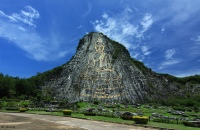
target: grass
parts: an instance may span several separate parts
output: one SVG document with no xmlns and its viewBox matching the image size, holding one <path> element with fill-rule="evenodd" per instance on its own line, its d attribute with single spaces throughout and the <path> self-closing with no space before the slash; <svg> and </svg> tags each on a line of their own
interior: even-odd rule
<svg viewBox="0 0 200 130">
<path fill-rule="evenodd" d="M 152 122 L 148 122 L 149 127 L 150 126 L 153 126 L 165 128 L 172 128 L 178 130 L 200 130 L 200 128 L 192 127 L 187 127 L 182 124 L 177 124 L 179 125 L 175 124 L 171 124 L 161 123 Z"/>
<path fill-rule="evenodd" d="M 118 123 L 124 123 L 133 124 L 133 121 L 123 120 L 120 118 L 112 118 L 101 116 L 86 116 L 83 114 L 74 113 L 70 116 L 72 117 L 81 118 L 94 120 L 101 121 L 113 122 Z"/>
</svg>

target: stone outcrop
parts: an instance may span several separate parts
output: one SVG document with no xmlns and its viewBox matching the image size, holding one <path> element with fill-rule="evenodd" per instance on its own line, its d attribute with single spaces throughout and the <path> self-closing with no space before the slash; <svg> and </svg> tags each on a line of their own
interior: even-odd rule
<svg viewBox="0 0 200 130">
<path fill-rule="evenodd" d="M 124 46 L 116 42 L 111 40 L 104 35 L 100 33 L 90 33 L 82 38 L 79 43 L 76 53 L 68 63 L 63 66 L 63 70 L 60 75 L 55 76 L 50 80 L 46 81 L 44 85 L 42 86 L 43 94 L 48 90 L 55 99 L 59 100 L 64 99 L 68 99 L 69 102 L 84 101 L 91 101 L 98 100 L 104 102 L 111 103 L 126 102 L 133 103 L 137 101 L 144 102 L 148 100 L 159 98 L 164 98 L 178 91 L 177 87 L 171 83 L 165 76 L 161 76 L 158 74 L 145 67 L 139 62 L 131 58 L 128 52 Z"/>
</svg>

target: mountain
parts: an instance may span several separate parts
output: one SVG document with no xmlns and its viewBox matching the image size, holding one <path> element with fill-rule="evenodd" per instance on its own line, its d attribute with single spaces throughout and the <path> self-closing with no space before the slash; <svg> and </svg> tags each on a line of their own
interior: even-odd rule
<svg viewBox="0 0 200 130">
<path fill-rule="evenodd" d="M 78 45 L 77 50 L 75 54 L 68 63 L 55 69 L 53 73 L 44 72 L 50 76 L 44 77 L 41 87 L 43 96 L 47 96 L 54 97 L 55 100 L 59 100 L 66 99 L 70 102 L 85 101 L 92 101 L 96 100 L 107 103 L 125 103 L 146 102 L 160 100 L 166 100 L 172 97 L 183 97 L 187 92 L 193 95 L 197 95 L 200 91 L 200 78 L 198 78 L 191 83 L 189 79 L 177 78 L 167 74 L 159 74 L 146 67 L 145 67 L 143 63 L 132 58 L 131 57 L 128 51 L 124 46 L 117 42 L 110 39 L 106 36 L 101 33 L 92 32 L 84 36 L 80 41 Z"/>
</svg>

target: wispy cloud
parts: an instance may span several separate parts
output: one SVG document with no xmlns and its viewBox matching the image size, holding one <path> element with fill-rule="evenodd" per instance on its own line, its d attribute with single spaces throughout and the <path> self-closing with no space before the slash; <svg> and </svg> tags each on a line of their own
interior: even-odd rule
<svg viewBox="0 0 200 130">
<path fill-rule="evenodd" d="M 31 6 L 27 6 L 26 5 L 25 10 L 22 10 L 18 13 L 14 13 L 10 15 L 8 15 L 2 11 L 0 11 L 0 37 L 1 37 L 9 41 L 23 50 L 27 53 L 26 55 L 30 58 L 37 60 L 41 60 L 45 61 L 54 60 L 58 58 L 63 57 L 66 53 L 66 51 L 62 51 L 62 49 L 60 45 L 60 43 L 58 43 L 59 39 L 57 39 L 57 36 L 50 36 L 42 37 L 37 33 L 36 28 L 36 21 L 39 17 L 40 15 L 38 11 L 32 7 Z"/>
<path fill-rule="evenodd" d="M 164 57 L 165 57 L 163 62 L 161 64 L 159 68 L 160 69 L 166 68 L 166 67 L 177 64 L 181 62 L 181 60 L 179 59 L 174 58 L 176 53 L 178 52 L 174 49 L 169 49 L 165 51 L 165 53 Z"/>
<path fill-rule="evenodd" d="M 168 60 L 173 59 L 174 54 L 175 56 L 176 50 L 174 49 L 169 49 L 165 51 L 165 59 Z"/>
<path fill-rule="evenodd" d="M 142 46 L 141 49 L 144 55 L 148 55 L 152 52 L 149 51 L 149 47 L 147 46 Z"/>
<path fill-rule="evenodd" d="M 90 13 L 92 9 L 92 4 L 88 2 L 87 4 L 88 6 L 87 11 L 81 16 L 84 17 L 85 17 L 90 14 Z"/>
<path fill-rule="evenodd" d="M 200 9 L 199 7 L 200 1 L 196 0 L 195 0 L 191 2 L 190 0 L 176 0 L 178 1 L 170 0 L 172 1 L 168 3 L 170 3 L 168 8 L 170 9 L 167 11 L 170 11 L 169 14 L 173 13 L 172 22 L 175 24 L 180 24 L 180 22 L 184 22 L 190 20 L 191 20 L 191 15 L 192 17 L 195 13 L 199 13 Z"/>
<path fill-rule="evenodd" d="M 134 18 L 134 13 L 130 7 L 126 7 L 122 12 L 117 15 L 111 16 L 107 13 L 103 13 L 102 16 L 102 18 L 91 22 L 93 25 L 95 30 L 99 32 L 101 32 L 105 34 L 109 37 L 123 44 L 129 50 L 131 54 L 134 58 L 143 57 L 150 54 L 149 48 L 148 48 L 141 42 L 144 38 L 145 40 L 145 34 L 153 24 L 153 19 L 151 14 L 150 13 L 146 13 L 141 16 L 140 15 L 139 21 L 135 21 Z M 143 46 L 142 48 L 138 49 L 138 44 L 140 44 L 140 47 Z M 140 59 L 141 60 L 144 58 Z"/>
<path fill-rule="evenodd" d="M 140 24 L 141 24 L 143 28 L 142 29 L 140 33 L 142 34 L 148 30 L 151 26 L 153 22 L 152 15 L 148 13 L 144 15 L 146 16 L 143 17 L 143 19 Z"/>
<path fill-rule="evenodd" d="M 200 45 L 200 35 L 198 35 L 194 38 L 191 38 L 191 39 L 195 44 Z"/>
<path fill-rule="evenodd" d="M 37 26 L 34 24 L 34 19 L 40 18 L 38 17 L 40 16 L 39 12 L 30 6 L 26 6 L 25 9 L 26 10 L 21 10 L 20 13 L 14 13 L 11 15 L 7 15 L 2 11 L 0 11 L 0 15 L 3 17 L 9 18 L 8 19 L 12 22 L 20 22 L 26 24 L 30 26 L 35 26 L 33 27 Z"/>
<path fill-rule="evenodd" d="M 163 34 L 165 30 L 165 29 L 164 25 L 161 29 L 161 34 Z"/>
</svg>

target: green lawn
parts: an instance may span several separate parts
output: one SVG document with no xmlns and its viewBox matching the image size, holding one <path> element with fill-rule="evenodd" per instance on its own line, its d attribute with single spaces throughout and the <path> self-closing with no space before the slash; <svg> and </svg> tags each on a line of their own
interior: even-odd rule
<svg viewBox="0 0 200 130">
<path fill-rule="evenodd" d="M 182 124 L 177 124 L 179 125 L 175 124 L 171 124 L 161 123 L 152 122 L 148 122 L 148 125 L 153 126 L 155 126 L 165 128 L 173 128 L 177 130 L 200 130 L 200 128 L 191 127 L 187 127 Z"/>
</svg>

